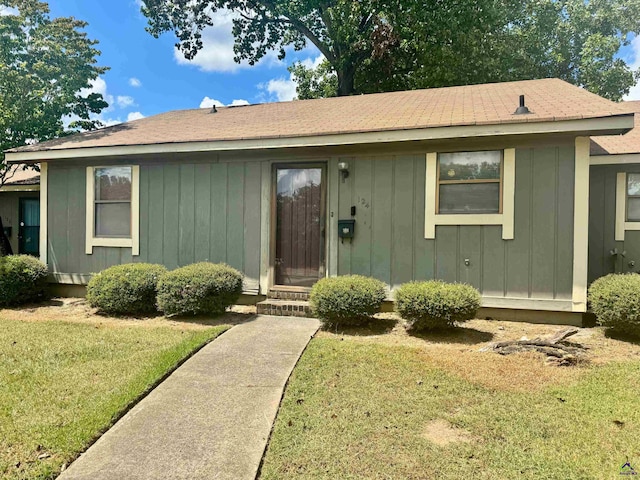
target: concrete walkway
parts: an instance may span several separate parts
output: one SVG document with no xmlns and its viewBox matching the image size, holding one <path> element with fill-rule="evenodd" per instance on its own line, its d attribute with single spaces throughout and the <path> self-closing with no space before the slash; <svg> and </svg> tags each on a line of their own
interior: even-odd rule
<svg viewBox="0 0 640 480">
<path fill-rule="evenodd" d="M 119 479 L 228 479 L 239 480 L 255 478 L 277 411 L 286 381 L 305 347 L 320 325 L 314 319 L 259 316 L 254 320 L 234 327 L 196 354 L 138 404 L 64 472 L 58 479 Z"/>
</svg>

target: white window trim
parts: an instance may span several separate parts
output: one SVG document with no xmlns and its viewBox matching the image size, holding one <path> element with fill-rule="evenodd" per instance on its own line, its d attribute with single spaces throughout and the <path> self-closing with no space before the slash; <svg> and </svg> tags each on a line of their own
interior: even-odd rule
<svg viewBox="0 0 640 480">
<path fill-rule="evenodd" d="M 95 209 L 94 205 L 95 193 L 95 170 L 99 168 L 109 168 L 104 166 L 87 167 L 86 174 L 86 246 L 85 253 L 89 255 L 93 254 L 93 247 L 111 247 L 132 248 L 132 256 L 139 256 L 140 205 L 140 173 L 138 165 L 128 165 L 132 170 L 131 222 L 131 238 L 105 238 L 95 237 Z"/>
<path fill-rule="evenodd" d="M 437 197 L 436 199 L 437 186 L 438 152 L 429 152 L 426 157 L 425 213 L 425 239 L 435 239 L 436 225 L 502 225 L 502 240 L 512 240 L 514 236 L 514 213 L 515 191 L 515 148 L 506 148 L 503 155 L 503 173 L 502 190 L 503 197 L 502 214 L 436 214 Z"/>
<path fill-rule="evenodd" d="M 616 193 L 616 212 L 615 235 L 615 241 L 625 241 L 625 231 L 640 231 L 640 222 L 636 221 L 631 222 L 627 221 L 627 207 L 626 203 L 627 199 L 627 172 L 617 172 Z"/>
</svg>

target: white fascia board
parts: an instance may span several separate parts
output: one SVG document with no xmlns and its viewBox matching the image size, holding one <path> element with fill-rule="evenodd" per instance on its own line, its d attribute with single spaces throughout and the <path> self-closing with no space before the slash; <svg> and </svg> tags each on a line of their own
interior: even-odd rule
<svg viewBox="0 0 640 480">
<path fill-rule="evenodd" d="M 640 153 L 635 154 L 622 154 L 604 155 L 590 156 L 590 165 L 609 165 L 632 164 L 640 164 Z"/>
<path fill-rule="evenodd" d="M 632 114 L 606 117 L 557 121 L 478 125 L 440 127 L 402 130 L 308 136 L 237 140 L 226 140 L 207 142 L 170 143 L 158 144 L 79 148 L 36 151 L 6 152 L 5 157 L 9 163 L 35 162 L 60 159 L 91 158 L 109 156 L 142 155 L 201 152 L 253 150 L 353 145 L 438 140 L 461 138 L 494 137 L 517 135 L 546 134 L 583 134 L 598 135 L 623 133 L 634 127 L 634 118 Z"/>
</svg>

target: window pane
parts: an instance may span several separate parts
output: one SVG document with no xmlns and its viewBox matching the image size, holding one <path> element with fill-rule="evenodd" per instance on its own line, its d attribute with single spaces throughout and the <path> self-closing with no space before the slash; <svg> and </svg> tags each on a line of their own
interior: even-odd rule
<svg viewBox="0 0 640 480">
<path fill-rule="evenodd" d="M 628 198 L 627 203 L 627 221 L 640 221 L 640 198 Z"/>
<path fill-rule="evenodd" d="M 132 180 L 131 167 L 111 167 L 109 168 L 97 168 L 95 171 L 95 200 L 131 200 L 131 186 Z"/>
<path fill-rule="evenodd" d="M 131 203 L 107 203 L 105 204 L 96 204 L 95 219 L 95 235 L 98 237 L 130 237 L 131 231 Z"/>
<path fill-rule="evenodd" d="M 500 191 L 500 183 L 471 183 L 469 184 L 444 184 L 440 185 L 440 191 L 439 214 L 476 214 L 499 213 Z"/>
<path fill-rule="evenodd" d="M 640 195 L 640 174 L 629 174 L 627 175 L 628 181 L 628 195 Z"/>
<path fill-rule="evenodd" d="M 440 180 L 460 180 L 483 179 L 500 179 L 501 151 L 482 151 L 480 152 L 465 152 L 447 153 L 439 154 L 440 170 Z"/>
</svg>

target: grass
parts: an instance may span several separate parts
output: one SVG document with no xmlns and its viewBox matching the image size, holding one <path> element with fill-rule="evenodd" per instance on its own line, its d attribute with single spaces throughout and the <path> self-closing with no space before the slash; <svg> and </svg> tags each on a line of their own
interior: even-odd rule
<svg viewBox="0 0 640 480">
<path fill-rule="evenodd" d="M 484 479 L 582 479 L 619 478 L 620 467 L 628 458 L 637 470 L 640 464 L 640 360 L 582 367 L 572 370 L 546 366 L 536 355 L 501 357 L 493 353 L 461 352 L 459 347 L 448 351 L 402 345 L 391 345 L 323 334 L 311 342 L 291 377 L 261 469 L 261 479 L 321 478 Z M 508 385 L 509 373 L 525 364 L 537 363 L 544 369 L 559 372 L 556 381 L 534 377 Z M 470 441 L 455 441 L 442 446 L 427 438 L 427 427 L 436 420 L 446 423 Z M 464 369 L 440 358 L 449 356 L 471 367 Z M 491 377 L 506 376 L 508 380 L 494 381 Z M 491 374 L 491 364 L 500 367 Z M 478 365 L 476 378 L 472 361 Z"/>
<path fill-rule="evenodd" d="M 150 326 L 129 321 L 85 321 L 75 322 L 10 320 L 0 317 L 0 477 L 7 479 L 45 479 L 52 478 L 109 427 L 128 407 L 183 359 L 228 328 L 227 326 L 182 328 L 174 326 L 163 326 L 157 321 Z"/>
</svg>

